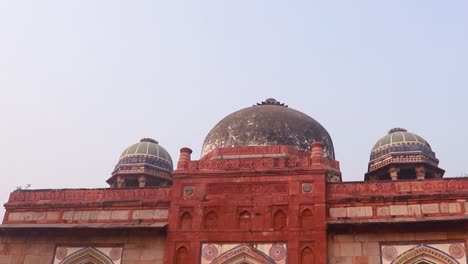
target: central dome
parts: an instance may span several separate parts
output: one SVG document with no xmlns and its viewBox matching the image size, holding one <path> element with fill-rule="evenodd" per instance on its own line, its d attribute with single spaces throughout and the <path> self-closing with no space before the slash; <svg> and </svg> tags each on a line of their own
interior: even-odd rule
<svg viewBox="0 0 468 264">
<path fill-rule="evenodd" d="M 269 98 L 263 102 L 248 108 L 242 109 L 227 116 L 218 123 L 208 134 L 204 141 L 202 149 L 202 157 L 216 148 L 251 146 L 287 145 L 292 146 L 302 151 L 310 151 L 310 144 L 314 142 L 319 142 L 323 143 L 324 149 L 324 153 L 327 158 L 334 159 L 334 150 L 332 141 L 329 134 L 321 124 L 309 116 L 299 111 L 290 108 L 272 98 Z"/>
</svg>

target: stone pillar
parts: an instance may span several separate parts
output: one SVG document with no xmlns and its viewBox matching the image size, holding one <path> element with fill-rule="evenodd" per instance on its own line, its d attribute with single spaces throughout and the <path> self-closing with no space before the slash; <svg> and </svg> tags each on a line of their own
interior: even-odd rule
<svg viewBox="0 0 468 264">
<path fill-rule="evenodd" d="M 426 171 L 426 170 L 425 166 L 421 165 L 422 166 L 416 166 L 415 168 L 416 178 L 417 180 L 421 180 L 425 179 Z"/>
<path fill-rule="evenodd" d="M 192 150 L 189 148 L 185 147 L 181 149 L 180 152 L 179 160 L 177 165 L 177 169 L 188 169 L 188 166 L 191 160 L 191 156 Z"/>
<path fill-rule="evenodd" d="M 125 178 L 124 176 L 120 175 L 118 175 L 116 179 L 116 184 L 117 188 L 124 188 L 126 187 Z"/>
<path fill-rule="evenodd" d="M 391 167 L 390 167 L 388 171 L 390 175 L 392 181 L 393 180 L 398 180 L 398 174 L 400 170 L 398 167 L 394 166 L 393 166 Z"/>
<path fill-rule="evenodd" d="M 147 177 L 145 175 L 142 175 L 138 176 L 138 183 L 139 187 L 145 187 L 146 185 Z"/>
<path fill-rule="evenodd" d="M 311 144 L 311 154 L 310 158 L 312 163 L 321 163 L 323 162 L 324 154 L 323 144 L 320 142 L 315 142 Z"/>
</svg>

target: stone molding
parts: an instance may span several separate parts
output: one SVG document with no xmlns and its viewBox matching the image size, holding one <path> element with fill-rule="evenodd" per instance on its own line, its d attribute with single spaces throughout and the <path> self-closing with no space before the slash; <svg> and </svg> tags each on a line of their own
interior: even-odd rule
<svg viewBox="0 0 468 264">
<path fill-rule="evenodd" d="M 119 201 L 117 200 L 140 199 L 144 200 L 155 199 L 170 199 L 171 188 L 124 188 L 122 189 L 67 189 L 45 190 L 21 190 L 12 192 L 8 202 L 5 206 L 8 208 L 9 205 L 21 203 L 54 203 L 77 202 L 100 202 L 108 200 Z"/>
<path fill-rule="evenodd" d="M 468 178 L 452 178 L 450 179 L 427 179 L 419 181 L 415 180 L 403 181 L 386 181 L 364 182 L 334 183 L 329 183 L 327 186 L 327 199 L 350 197 L 363 197 L 367 196 L 384 195 L 393 196 L 401 194 L 409 194 L 442 193 L 453 194 L 459 192 L 468 193 Z"/>
</svg>

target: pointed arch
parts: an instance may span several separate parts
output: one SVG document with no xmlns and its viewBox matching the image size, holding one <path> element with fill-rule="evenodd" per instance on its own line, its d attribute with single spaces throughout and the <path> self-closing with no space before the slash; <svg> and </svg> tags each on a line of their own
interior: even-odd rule
<svg viewBox="0 0 468 264">
<path fill-rule="evenodd" d="M 310 247 L 306 246 L 301 251 L 301 256 L 300 254 L 301 260 L 300 264 L 314 264 L 315 259 L 314 257 L 314 253 L 312 249 Z"/>
<path fill-rule="evenodd" d="M 192 229 L 192 217 L 190 213 L 189 212 L 185 212 L 181 215 L 179 223 L 179 228 L 183 230 L 188 230 Z"/>
<path fill-rule="evenodd" d="M 182 246 L 177 249 L 175 259 L 175 264 L 183 264 L 190 263 L 189 258 L 188 249 L 184 246 Z"/>
<path fill-rule="evenodd" d="M 214 229 L 218 227 L 218 218 L 217 214 L 213 211 L 209 211 L 205 216 L 204 223 L 204 228 L 207 229 Z"/>
<path fill-rule="evenodd" d="M 280 210 L 276 211 L 273 217 L 273 226 L 275 230 L 282 230 L 286 229 L 287 223 L 287 217 L 286 212 L 285 214 L 283 210 Z"/>
<path fill-rule="evenodd" d="M 405 252 L 392 261 L 391 264 L 414 264 L 422 262 L 425 262 L 439 264 L 459 264 L 457 261 L 447 254 L 439 250 L 424 244 L 419 245 Z"/>
<path fill-rule="evenodd" d="M 252 264 L 266 264 L 275 263 L 275 261 L 265 254 L 250 246 L 245 244 L 243 244 L 233 248 L 228 251 L 223 253 L 212 261 L 211 264 L 239 264 L 237 263 L 245 264 L 243 263 Z"/>
<path fill-rule="evenodd" d="M 251 227 L 251 223 L 252 219 L 250 212 L 246 210 L 244 210 L 239 214 L 238 221 L 238 228 L 241 229 L 248 229 Z"/>
<path fill-rule="evenodd" d="M 113 264 L 113 261 L 108 257 L 104 254 L 98 250 L 92 247 L 88 247 L 80 250 L 72 254 L 61 261 L 60 264 L 79 264 L 83 263 L 102 264 Z"/>
<path fill-rule="evenodd" d="M 300 223 L 302 228 L 311 227 L 313 226 L 314 219 L 313 218 L 313 212 L 309 209 L 307 208 L 303 210 L 300 217 Z"/>
</svg>

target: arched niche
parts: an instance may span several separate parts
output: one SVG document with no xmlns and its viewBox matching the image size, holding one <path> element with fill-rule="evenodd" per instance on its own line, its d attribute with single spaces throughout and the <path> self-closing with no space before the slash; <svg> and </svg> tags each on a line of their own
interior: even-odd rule
<svg viewBox="0 0 468 264">
<path fill-rule="evenodd" d="M 238 219 L 238 228 L 241 229 L 247 229 L 251 228 L 251 223 L 252 219 L 250 212 L 245 210 L 240 213 Z"/>
<path fill-rule="evenodd" d="M 308 208 L 303 210 L 300 216 L 300 224 L 302 228 L 312 227 L 314 222 L 313 216 L 313 212 L 309 209 Z"/>
<path fill-rule="evenodd" d="M 458 262 L 447 254 L 439 250 L 424 244 L 422 244 L 409 250 L 400 255 L 394 260 L 390 264 L 459 264 Z"/>
<path fill-rule="evenodd" d="M 275 230 L 282 230 L 286 229 L 287 223 L 287 217 L 286 213 L 283 212 L 285 211 L 279 210 L 275 212 L 273 219 L 273 226 Z"/>
<path fill-rule="evenodd" d="M 314 253 L 313 251 L 310 247 L 306 246 L 301 251 L 301 256 L 300 254 L 301 262 L 299 263 L 304 264 L 314 264 L 315 259 L 314 257 Z"/>
<path fill-rule="evenodd" d="M 183 264 L 190 263 L 189 258 L 188 249 L 184 246 L 182 246 L 177 249 L 175 259 L 175 264 Z"/>
<path fill-rule="evenodd" d="M 218 227 L 218 218 L 217 214 L 213 211 L 211 211 L 207 213 L 204 218 L 204 228 L 207 229 L 214 229 Z"/>
<path fill-rule="evenodd" d="M 189 212 L 185 212 L 181 215 L 179 223 L 179 228 L 183 230 L 188 230 L 192 229 L 192 217 L 190 213 Z"/>
<path fill-rule="evenodd" d="M 62 264 L 113 264 L 113 261 L 108 257 L 104 254 L 98 250 L 92 247 L 88 247 L 80 250 L 68 256 L 59 263 Z"/>
</svg>

